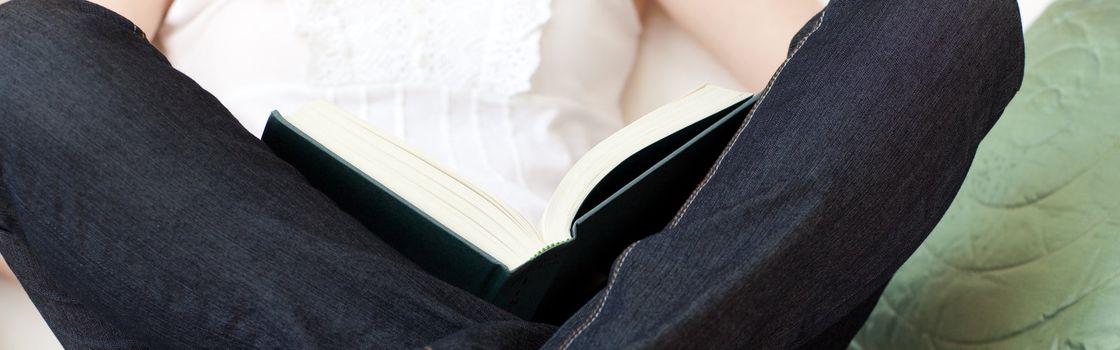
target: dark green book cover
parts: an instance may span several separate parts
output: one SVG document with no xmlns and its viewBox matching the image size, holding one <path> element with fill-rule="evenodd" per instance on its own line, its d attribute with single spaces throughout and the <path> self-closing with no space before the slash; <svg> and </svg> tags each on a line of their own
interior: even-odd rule
<svg viewBox="0 0 1120 350">
<path fill-rule="evenodd" d="M 583 202 L 572 228 L 573 239 L 543 252 L 532 260 L 512 271 L 466 241 L 291 125 L 275 111 L 266 125 L 263 141 L 280 157 L 300 171 L 309 182 L 382 239 L 429 273 L 527 319 L 560 324 L 604 286 L 611 262 L 628 245 L 665 227 L 708 171 L 740 126 L 754 99 L 742 101 L 656 142 L 636 153 L 610 172 Z"/>
</svg>

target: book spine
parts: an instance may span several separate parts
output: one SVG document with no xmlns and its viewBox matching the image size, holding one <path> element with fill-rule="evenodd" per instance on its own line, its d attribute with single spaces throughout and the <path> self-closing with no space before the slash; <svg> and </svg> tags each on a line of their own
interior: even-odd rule
<svg viewBox="0 0 1120 350">
<path fill-rule="evenodd" d="M 276 155 L 300 171 L 311 185 L 329 197 L 344 211 L 356 219 L 371 232 L 431 275 L 485 299 L 494 295 L 498 285 L 503 285 L 509 274 L 505 267 L 469 244 L 401 198 L 289 124 L 277 113 L 267 123 L 263 139 Z"/>
<path fill-rule="evenodd" d="M 524 319 L 536 321 L 541 321 L 540 311 L 548 308 L 546 304 L 550 302 L 546 297 L 557 282 L 558 273 L 570 253 L 568 244 L 563 244 L 545 252 L 539 256 L 513 271 L 507 272 L 499 279 L 495 279 L 492 285 L 494 295 L 486 300 Z"/>
</svg>

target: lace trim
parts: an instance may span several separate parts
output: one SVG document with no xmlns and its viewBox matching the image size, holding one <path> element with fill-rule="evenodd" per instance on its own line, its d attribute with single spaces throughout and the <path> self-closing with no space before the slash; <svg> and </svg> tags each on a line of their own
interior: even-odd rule
<svg viewBox="0 0 1120 350">
<path fill-rule="evenodd" d="M 511 96 L 530 90 L 532 78 L 540 64 L 540 44 L 542 28 L 552 18 L 551 0 L 293 0 L 287 0 L 295 33 L 305 40 L 310 50 L 309 80 L 314 84 L 328 86 L 377 83 L 389 84 L 406 83 L 428 83 L 466 91 L 480 91 L 488 95 Z"/>
</svg>

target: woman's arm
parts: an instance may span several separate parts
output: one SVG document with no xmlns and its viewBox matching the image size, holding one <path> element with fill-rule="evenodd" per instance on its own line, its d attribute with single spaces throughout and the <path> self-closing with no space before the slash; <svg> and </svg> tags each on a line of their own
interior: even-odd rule
<svg viewBox="0 0 1120 350">
<path fill-rule="evenodd" d="M 147 35 L 149 40 L 154 39 L 166 13 L 173 0 L 91 0 L 91 1 L 116 12 L 129 19 L 143 30 Z"/>
<path fill-rule="evenodd" d="M 658 0 L 668 14 L 703 45 L 747 88 L 753 91 L 759 91 L 764 88 L 772 74 L 785 59 L 791 40 L 796 33 L 809 19 L 824 7 L 819 0 Z"/>
</svg>

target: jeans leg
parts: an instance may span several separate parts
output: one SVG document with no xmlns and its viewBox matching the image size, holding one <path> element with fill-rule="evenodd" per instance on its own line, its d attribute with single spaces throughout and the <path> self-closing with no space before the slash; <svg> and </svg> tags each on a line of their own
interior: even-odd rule
<svg viewBox="0 0 1120 350">
<path fill-rule="evenodd" d="M 633 245 L 617 259 L 607 287 L 561 328 L 545 347 L 616 348 L 845 348 L 884 284 L 934 227 L 957 192 L 978 145 L 1021 84 L 1023 60 L 1022 34 L 1015 0 L 954 1 L 950 2 L 833 0 L 795 43 L 788 60 L 776 74 L 741 131 L 673 225 L 662 232 Z"/>
<path fill-rule="evenodd" d="M 240 126 L 215 98 L 176 70 L 125 19 L 88 2 L 71 0 L 15 0 L 0 7 L 0 177 L 3 226 L 0 230 L 0 251 L 11 260 L 20 278 L 65 345 L 74 348 L 318 348 L 415 347 L 436 343 L 496 347 L 528 347 L 545 342 L 555 328 L 523 321 L 479 299 L 423 273 L 343 212 Z"/>
</svg>

